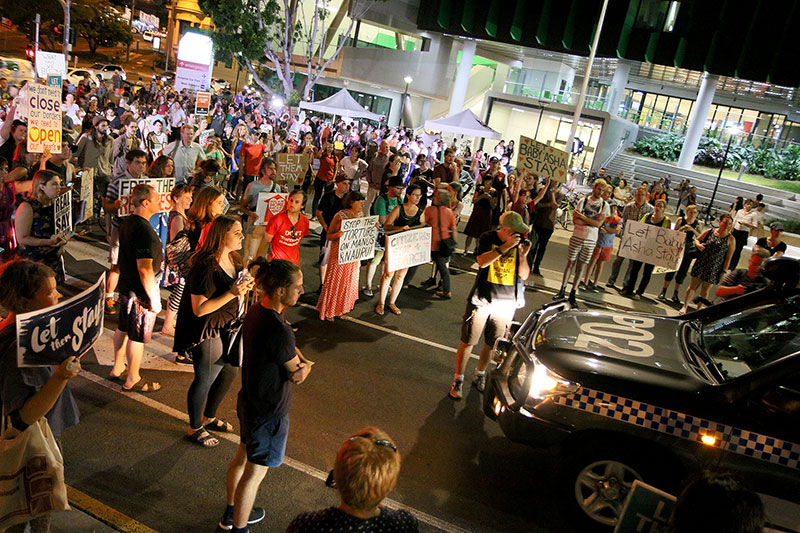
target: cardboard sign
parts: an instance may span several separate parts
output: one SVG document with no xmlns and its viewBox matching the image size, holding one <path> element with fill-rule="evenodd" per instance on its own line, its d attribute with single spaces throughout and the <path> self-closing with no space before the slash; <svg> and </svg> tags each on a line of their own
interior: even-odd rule
<svg viewBox="0 0 800 533">
<path fill-rule="evenodd" d="M 666 533 L 669 529 L 669 522 L 676 501 L 675 497 L 654 487 L 637 480 L 635 480 L 626 500 L 620 517 L 614 531 L 616 533 L 631 533 L 635 532 L 650 533 Z"/>
<path fill-rule="evenodd" d="M 682 259 L 685 242 L 685 232 L 659 227 L 640 222 L 628 220 L 621 238 L 618 252 L 620 256 L 673 270 L 677 269 Z"/>
<path fill-rule="evenodd" d="M 82 172 L 81 178 L 80 201 L 85 203 L 85 208 L 81 221 L 89 219 L 93 216 L 94 199 L 93 198 L 93 179 L 94 169 L 87 169 Z"/>
<path fill-rule="evenodd" d="M 54 203 L 54 226 L 55 234 L 67 236 L 72 234 L 72 212 L 71 191 L 68 191 L 55 198 Z"/>
<path fill-rule="evenodd" d="M 198 92 L 196 96 L 195 109 L 195 115 L 201 115 L 206 116 L 209 114 L 210 104 L 210 98 L 211 94 L 208 92 Z"/>
<path fill-rule="evenodd" d="M 288 193 L 267 193 L 261 192 L 258 197 L 258 201 L 256 209 L 257 217 L 256 225 L 266 225 L 272 217 L 286 210 L 288 203 Z"/>
<path fill-rule="evenodd" d="M 47 78 L 48 75 L 58 75 L 65 78 L 67 73 L 66 68 L 65 57 L 63 53 L 46 52 L 41 50 L 37 50 L 35 58 L 37 75 L 41 78 Z"/>
<path fill-rule="evenodd" d="M 521 135 L 520 139 L 517 166 L 518 169 L 525 169 L 534 174 L 540 177 L 550 178 L 553 181 L 560 183 L 565 183 L 568 170 L 569 155 L 566 151 L 560 150 Z"/>
<path fill-rule="evenodd" d="M 424 227 L 386 235 L 386 254 L 387 270 L 391 272 L 429 262 L 431 255 L 431 227 Z"/>
<path fill-rule="evenodd" d="M 17 363 L 19 367 L 46 366 L 55 366 L 72 356 L 81 357 L 93 346 L 103 332 L 105 293 L 105 272 L 96 283 L 81 293 L 67 300 L 49 308 L 16 315 L 17 343 Z"/>
<path fill-rule="evenodd" d="M 308 154 L 296 154 L 280 153 L 276 155 L 277 173 L 276 180 L 282 183 L 295 184 L 301 181 L 305 176 L 310 163 Z"/>
<path fill-rule="evenodd" d="M 28 127 L 27 148 L 30 153 L 42 153 L 46 147 L 52 154 L 61 153 L 62 133 L 61 98 L 61 88 L 32 83 L 27 86 L 28 90 L 26 99 L 27 107 Z"/>
<path fill-rule="evenodd" d="M 156 191 L 159 194 L 160 200 L 159 212 L 168 212 L 171 208 L 170 193 L 175 184 L 175 178 L 162 178 L 152 179 L 144 177 L 139 179 L 120 179 L 119 195 L 120 205 L 118 213 L 120 217 L 128 216 L 133 213 L 134 209 L 132 198 L 132 190 L 139 184 L 150 184 Z"/>
<path fill-rule="evenodd" d="M 374 258 L 375 246 L 378 230 L 377 225 L 379 216 L 372 216 L 349 219 L 342 219 L 342 223 L 341 228 L 342 234 L 339 241 L 338 258 L 338 264 L 344 264 L 356 262 L 366 259 Z"/>
</svg>

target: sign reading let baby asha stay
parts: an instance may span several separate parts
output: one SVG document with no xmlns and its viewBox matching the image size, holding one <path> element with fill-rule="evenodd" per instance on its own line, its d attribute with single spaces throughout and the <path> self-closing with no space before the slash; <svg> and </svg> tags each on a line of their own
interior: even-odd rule
<svg viewBox="0 0 800 533">
<path fill-rule="evenodd" d="M 518 159 L 518 168 L 525 169 L 531 173 L 541 177 L 548 178 L 555 182 L 561 183 L 565 182 L 568 169 L 569 154 L 562 150 L 557 149 L 521 135 Z"/>
<path fill-rule="evenodd" d="M 46 148 L 52 153 L 61 153 L 62 133 L 61 98 L 61 88 L 38 84 L 28 84 L 27 100 L 28 104 L 28 129 L 27 148 L 30 153 L 42 153 Z"/>
</svg>

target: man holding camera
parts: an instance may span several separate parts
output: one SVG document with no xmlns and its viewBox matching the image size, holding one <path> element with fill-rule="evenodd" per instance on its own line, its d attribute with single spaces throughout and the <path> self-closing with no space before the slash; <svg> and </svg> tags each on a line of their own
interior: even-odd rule
<svg viewBox="0 0 800 533">
<path fill-rule="evenodd" d="M 472 383 L 480 392 L 484 391 L 486 380 L 485 371 L 491 351 L 496 339 L 504 335 L 514 316 L 516 309 L 524 306 L 524 282 L 531 272 L 526 258 L 532 244 L 525 238 L 531 228 L 524 223 L 520 214 L 509 210 L 501 216 L 499 229 L 485 233 L 480 237 L 476 259 L 480 268 L 473 287 L 469 294 L 461 332 L 461 339 L 456 356 L 456 370 L 449 397 L 457 400 L 461 398 L 465 371 L 473 346 L 477 344 L 483 330 L 484 342 Z"/>
</svg>

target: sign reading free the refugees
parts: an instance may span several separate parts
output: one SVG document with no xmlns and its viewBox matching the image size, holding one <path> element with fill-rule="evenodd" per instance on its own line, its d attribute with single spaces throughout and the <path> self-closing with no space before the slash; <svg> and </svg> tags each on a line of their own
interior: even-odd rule
<svg viewBox="0 0 800 533">
<path fill-rule="evenodd" d="M 386 238 L 387 248 L 386 254 L 387 270 L 391 272 L 429 262 L 431 257 L 431 227 L 425 227 L 421 228 L 403 231 L 391 234 L 387 234 Z"/>
<path fill-rule="evenodd" d="M 565 151 L 557 149 L 524 136 L 520 136 L 520 140 L 517 167 L 520 169 L 525 169 L 538 176 L 548 178 L 558 183 L 564 183 L 568 172 L 569 154 Z"/>
<path fill-rule="evenodd" d="M 175 184 L 175 178 L 160 178 L 152 179 L 144 177 L 139 179 L 120 179 L 119 194 L 120 207 L 118 212 L 120 217 L 131 215 L 135 208 L 133 204 L 132 192 L 136 185 L 143 184 L 150 184 L 159 195 L 160 201 L 159 212 L 168 212 L 171 208 L 170 193 Z"/>
<path fill-rule="evenodd" d="M 105 295 L 105 272 L 96 283 L 81 293 L 54 306 L 16 316 L 17 350 L 17 363 L 19 367 L 46 366 L 54 366 L 73 356 L 80 357 L 93 346 L 103 331 Z"/>
<path fill-rule="evenodd" d="M 27 85 L 28 91 L 26 99 L 28 124 L 27 149 L 29 153 L 42 153 L 46 148 L 53 154 L 61 154 L 62 136 L 61 93 L 61 88 L 32 83 Z"/>
<path fill-rule="evenodd" d="M 626 222 L 624 232 L 621 237 L 618 252 L 620 256 L 672 270 L 677 269 L 682 259 L 686 236 L 684 232 L 630 220 Z"/>
<path fill-rule="evenodd" d="M 344 264 L 356 262 L 366 259 L 370 259 L 374 257 L 376 239 L 378 230 L 377 225 L 379 216 L 370 216 L 348 219 L 342 219 L 341 229 L 342 233 L 339 241 L 338 258 L 339 264 Z"/>
</svg>

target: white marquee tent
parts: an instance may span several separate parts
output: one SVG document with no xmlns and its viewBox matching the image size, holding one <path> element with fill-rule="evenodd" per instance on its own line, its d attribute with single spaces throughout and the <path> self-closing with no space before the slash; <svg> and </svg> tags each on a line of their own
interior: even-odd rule
<svg viewBox="0 0 800 533">
<path fill-rule="evenodd" d="M 355 100 L 345 88 L 335 94 L 323 100 L 315 102 L 300 102 L 299 108 L 351 118 L 363 118 L 378 121 L 382 116 L 368 111 Z"/>
<path fill-rule="evenodd" d="M 424 127 L 429 130 L 460 134 L 490 139 L 501 139 L 502 135 L 485 124 L 471 111 L 468 109 L 454 115 L 440 119 L 426 121 Z"/>
</svg>

